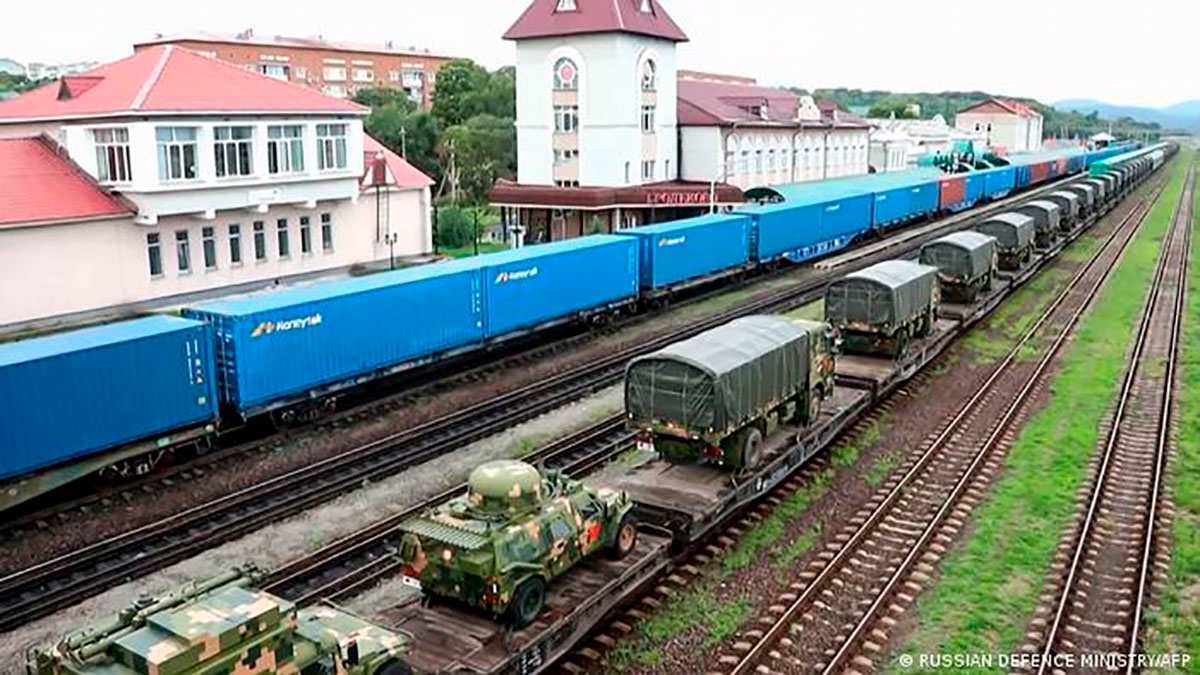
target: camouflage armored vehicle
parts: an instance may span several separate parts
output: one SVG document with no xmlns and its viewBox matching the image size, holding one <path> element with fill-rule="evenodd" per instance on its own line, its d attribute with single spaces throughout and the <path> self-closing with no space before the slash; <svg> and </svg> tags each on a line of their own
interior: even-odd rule
<svg viewBox="0 0 1200 675">
<path fill-rule="evenodd" d="M 625 399 L 628 427 L 640 433 L 640 444 L 651 445 L 665 460 L 676 463 L 710 462 L 731 469 L 753 468 L 763 460 L 763 444 L 771 417 L 803 427 L 816 421 L 823 400 L 833 394 L 835 340 L 832 328 L 824 323 L 789 319 L 779 316 L 748 316 L 736 320 L 632 361 L 625 372 Z"/>
<path fill-rule="evenodd" d="M 469 476 L 467 493 L 402 524 L 400 553 L 407 582 L 420 587 L 427 596 L 458 600 L 524 627 L 533 621 L 543 608 L 549 583 L 592 554 L 604 549 L 613 558 L 623 557 L 635 548 L 637 533 L 630 499 L 625 492 L 591 488 L 554 470 L 543 475 L 529 463 L 511 460 L 496 460 L 477 467 Z"/>
<path fill-rule="evenodd" d="M 28 675 L 177 675 L 206 673 L 303 673 L 307 675 L 404 675 L 413 672 L 401 659 L 409 643 L 407 638 L 328 605 L 298 610 L 294 604 L 248 587 L 259 579 L 253 568 L 245 568 L 182 589 L 157 600 L 139 601 L 102 624 L 69 635 L 55 644 L 29 650 L 26 668 Z"/>
</svg>

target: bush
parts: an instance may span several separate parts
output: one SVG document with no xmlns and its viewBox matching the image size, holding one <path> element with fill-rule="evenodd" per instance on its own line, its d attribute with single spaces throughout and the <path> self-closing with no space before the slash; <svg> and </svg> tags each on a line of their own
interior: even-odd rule
<svg viewBox="0 0 1200 675">
<path fill-rule="evenodd" d="M 435 235 L 436 242 L 439 247 L 450 248 L 464 247 L 473 244 L 475 233 L 475 225 L 473 215 L 470 210 L 453 206 L 439 207 L 437 231 Z"/>
</svg>

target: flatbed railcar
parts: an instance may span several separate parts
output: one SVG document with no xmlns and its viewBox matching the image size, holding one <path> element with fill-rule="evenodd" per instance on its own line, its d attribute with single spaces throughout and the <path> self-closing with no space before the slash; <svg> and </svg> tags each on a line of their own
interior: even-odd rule
<svg viewBox="0 0 1200 675">
<path fill-rule="evenodd" d="M 728 258 L 707 255 L 677 281 L 668 275 L 645 281 L 631 235 L 602 235 L 480 256 L 468 261 L 432 265 L 428 271 L 373 275 L 367 280 L 338 281 L 261 295 L 262 299 L 236 297 L 186 308 L 183 313 L 211 324 L 214 335 L 209 355 L 218 383 L 222 415 L 216 428 L 227 428 L 254 416 L 270 414 L 282 420 L 320 413 L 337 395 L 374 380 L 556 326 L 637 309 L 642 300 L 689 285 L 754 271 L 786 261 L 796 263 L 824 256 L 889 227 L 999 199 L 1017 190 L 1015 166 L 1001 166 L 960 174 L 944 174 L 928 169 L 784 186 L 767 190 L 779 203 L 744 207 L 735 214 L 750 218 L 746 248 L 737 247 Z M 367 336 L 389 335 L 400 342 L 385 348 L 376 345 L 360 354 L 321 351 L 314 335 L 348 328 L 323 311 L 286 313 L 266 316 L 246 332 L 241 322 L 252 313 L 234 308 L 239 302 L 266 307 L 272 295 L 311 292 L 322 286 L 357 293 L 355 284 L 436 283 L 423 277 L 453 276 L 479 274 L 479 290 L 466 292 L 458 306 L 408 302 L 401 311 L 385 303 L 359 306 L 351 323 Z M 1069 170 L 1104 160 L 1107 167 L 1157 167 L 1166 153 L 1149 148 L 1131 157 L 1129 145 L 1096 152 L 1071 151 L 1065 159 Z M 66 483 L 105 465 L 104 457 L 113 451 L 128 454 L 124 443 L 95 449 L 87 464 L 63 467 L 50 484 Z M 632 254 L 591 257 L 584 251 L 605 237 L 625 241 Z M 36 440 L 48 465 L 67 460 L 47 441 Z M 130 420 L 131 427 L 168 423 L 148 407 L 140 413 L 147 419 Z M 296 347 L 291 360 L 257 344 L 288 343 Z M 478 319 L 458 324 L 464 304 Z M 349 330 L 346 344 L 363 344 Z M 178 427 L 170 440 L 195 429 Z M 343 361 L 340 365 L 314 364 L 313 360 Z M 442 324 L 441 313 L 454 315 Z M 0 511 L 11 506 L 0 499 Z"/>
</svg>

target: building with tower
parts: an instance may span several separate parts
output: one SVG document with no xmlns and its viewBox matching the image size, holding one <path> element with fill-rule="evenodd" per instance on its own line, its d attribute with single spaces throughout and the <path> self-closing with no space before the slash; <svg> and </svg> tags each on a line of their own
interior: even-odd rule
<svg viewBox="0 0 1200 675">
<path fill-rule="evenodd" d="M 758 86 L 753 79 L 680 71 L 676 46 L 688 38 L 658 0 L 534 0 L 503 36 L 516 44 L 518 173 L 516 181 L 499 181 L 493 189 L 492 202 L 501 209 L 506 237 L 518 245 L 606 232 L 733 207 L 744 202 L 743 188 L 866 173 L 869 125 L 835 106 L 823 111 L 811 98 L 786 90 Z"/>
</svg>

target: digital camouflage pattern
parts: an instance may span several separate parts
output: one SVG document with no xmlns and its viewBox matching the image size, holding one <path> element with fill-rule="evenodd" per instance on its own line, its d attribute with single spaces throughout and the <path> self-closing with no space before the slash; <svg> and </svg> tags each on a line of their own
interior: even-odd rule
<svg viewBox="0 0 1200 675">
<path fill-rule="evenodd" d="M 323 606 L 300 610 L 294 604 L 248 587 L 258 577 L 252 569 L 238 570 L 198 585 L 186 587 L 157 601 L 139 602 L 103 624 L 70 635 L 55 645 L 30 650 L 26 670 L 31 675 L 77 674 L 82 675 L 218 675 L 289 674 L 374 675 L 385 665 L 405 670 L 399 660 L 406 651 L 407 639 L 333 607 Z"/>
<path fill-rule="evenodd" d="M 402 524 L 401 554 L 409 581 L 418 583 L 426 594 L 455 599 L 498 615 L 506 614 L 520 584 L 532 579 L 546 583 L 570 570 L 575 564 L 604 547 L 614 547 L 623 521 L 633 506 L 626 492 L 590 488 L 554 470 L 543 477 L 536 468 L 522 461 L 500 460 L 478 466 L 469 477 L 467 493 Z"/>
</svg>

